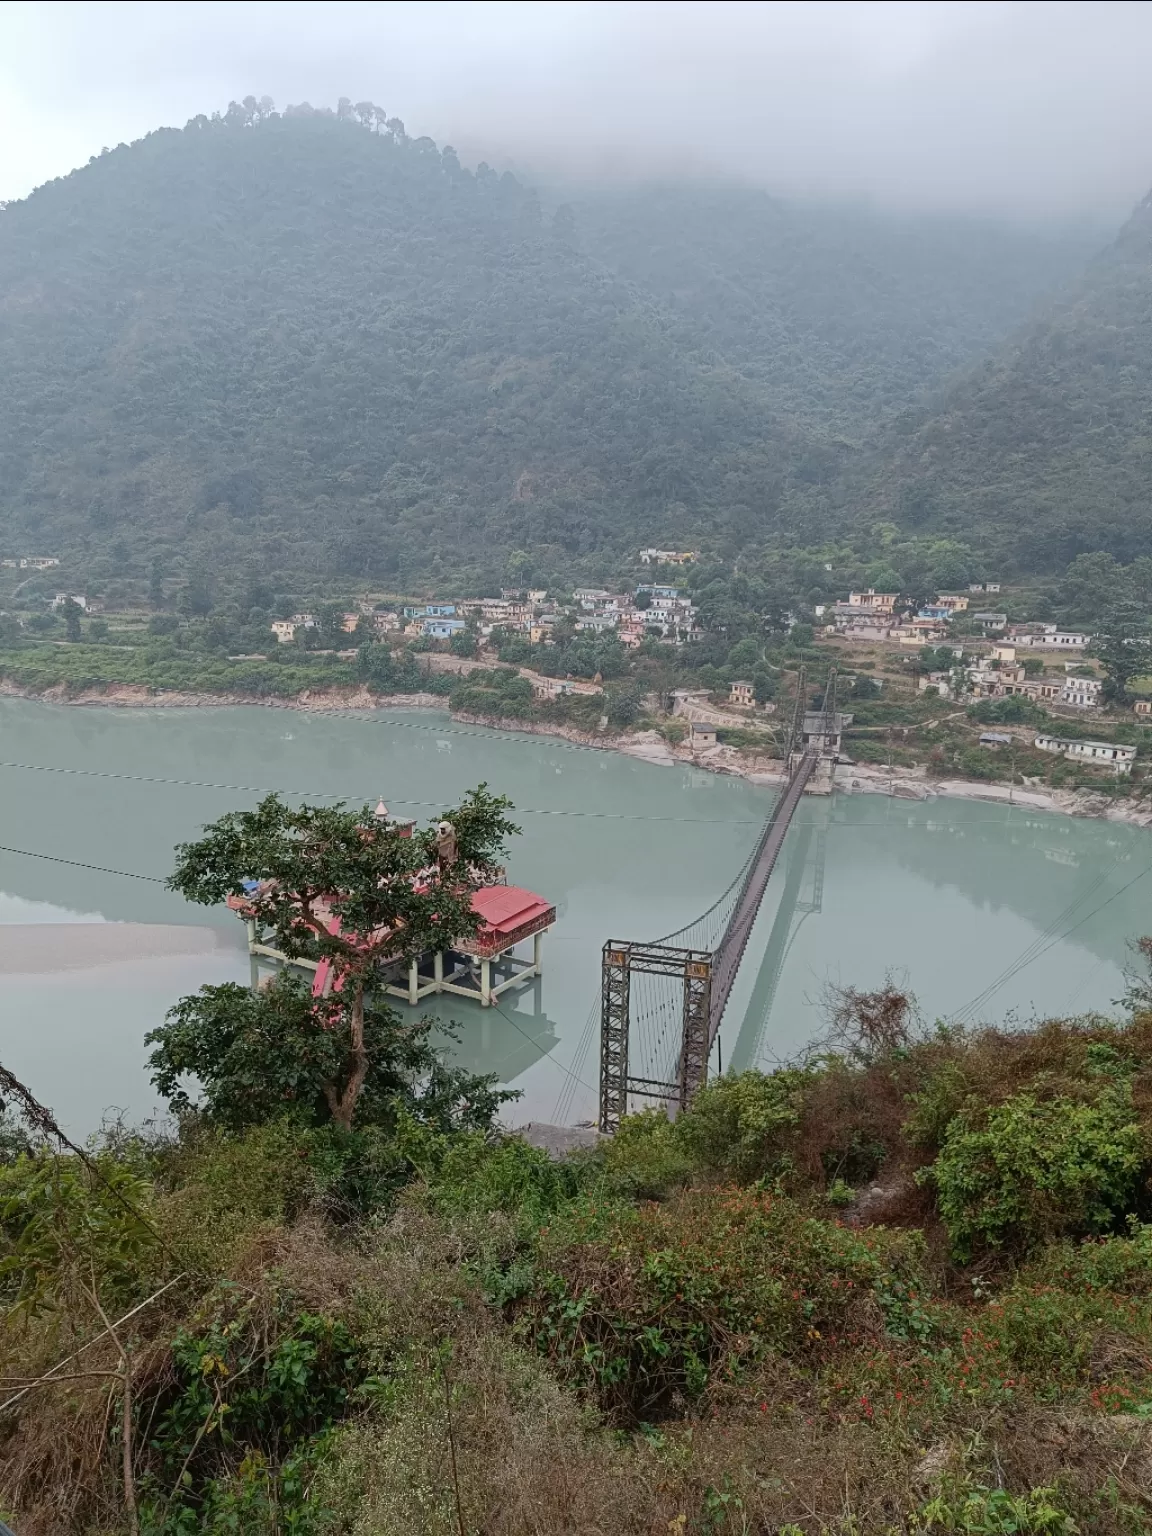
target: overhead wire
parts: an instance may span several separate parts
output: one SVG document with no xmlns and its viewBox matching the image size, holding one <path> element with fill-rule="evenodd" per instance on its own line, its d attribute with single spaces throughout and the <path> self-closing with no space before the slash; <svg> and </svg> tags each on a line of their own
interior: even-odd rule
<svg viewBox="0 0 1152 1536">
<path fill-rule="evenodd" d="M 541 1052 L 541 1059 L 546 1060 L 554 1067 L 576 1081 L 590 1093 L 596 1096 L 597 1090 L 558 1060 L 551 1053 Z M 493 998 L 491 1004 L 501 1016 L 529 1041 L 534 1047 L 539 1043 L 525 1030 L 500 1005 L 498 999 Z"/>
<path fill-rule="evenodd" d="M 954 1022 L 965 1023 L 998 991 L 1024 969 L 1071 935 L 1152 871 L 1152 863 L 1147 865 L 1128 881 L 1063 932 L 1056 931 L 1091 895 L 1097 892 L 1122 859 L 1122 854 L 1076 898 L 998 975 L 983 990 L 952 1017 Z"/>
<path fill-rule="evenodd" d="M 0 768 L 161 786 L 200 788 L 238 793 L 283 795 L 292 797 L 336 800 L 350 798 L 351 791 L 325 791 L 196 780 L 13 761 L 0 761 Z M 537 807 L 516 805 L 516 813 L 548 817 L 738 827 L 763 825 L 762 817 L 711 818 Z M 808 825 L 847 828 L 893 825 L 890 815 L 883 818 L 825 822 L 792 820 L 793 828 Z M 389 803 L 439 811 L 449 803 L 445 800 L 429 801 L 408 799 L 388 795 Z M 1002 817 L 964 819 L 960 826 L 1003 824 Z M 356 796 L 366 802 L 379 795 L 379 788 Z M 1032 811 L 1031 807 L 1012 806 L 1005 803 L 1005 808 Z"/>
<path fill-rule="evenodd" d="M 25 857 L 38 859 L 82 869 L 165 885 L 166 881 L 163 877 L 153 876 L 70 859 L 41 852 L 0 845 L 0 852 Z"/>
<path fill-rule="evenodd" d="M 15 769 L 108 780 L 176 787 L 190 787 L 250 794 L 277 794 L 294 797 L 321 799 L 345 799 L 350 792 L 323 792 L 316 790 L 259 787 L 251 785 L 181 779 L 59 766 L 0 761 L 0 769 Z M 759 825 L 759 818 L 699 818 L 672 816 L 656 816 L 622 812 L 609 812 L 516 806 L 517 813 L 563 818 L 656 822 L 718 826 Z M 439 810 L 448 805 L 446 800 L 430 801 L 404 799 L 389 794 L 388 799 L 392 804 Z M 371 800 L 377 791 L 361 796 L 366 801 Z"/>
</svg>

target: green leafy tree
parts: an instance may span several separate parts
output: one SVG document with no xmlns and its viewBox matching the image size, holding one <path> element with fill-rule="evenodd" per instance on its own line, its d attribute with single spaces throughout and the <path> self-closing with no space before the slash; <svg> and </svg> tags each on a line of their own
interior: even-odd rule
<svg viewBox="0 0 1152 1536">
<path fill-rule="evenodd" d="M 79 604 L 69 597 L 64 601 L 63 610 L 67 640 L 74 643 L 80 641 L 82 636 L 81 621 L 83 610 Z"/>
<path fill-rule="evenodd" d="M 451 653 L 462 658 L 471 658 L 475 656 L 477 649 L 477 642 L 475 634 L 468 630 L 463 630 L 455 633 L 450 637 L 449 646 Z"/>
<path fill-rule="evenodd" d="M 752 675 L 755 703 L 762 705 L 772 701 L 776 696 L 778 689 L 778 683 L 776 677 L 765 668 L 759 668 Z"/>
<path fill-rule="evenodd" d="M 757 641 L 751 638 L 746 638 L 734 645 L 728 655 L 727 665 L 739 671 L 752 671 L 762 661 L 763 648 Z"/>
<path fill-rule="evenodd" d="M 639 685 L 631 682 L 610 686 L 606 691 L 606 713 L 609 725 L 613 730 L 625 730 L 636 722 L 640 714 L 642 698 Z"/>
<path fill-rule="evenodd" d="M 229 896 L 244 898 L 259 926 L 272 931 L 276 947 L 291 958 L 332 962 L 332 1023 L 345 1033 L 346 1067 L 328 1100 L 334 1121 L 349 1130 L 371 1066 L 365 1031 L 365 1003 L 386 966 L 474 935 L 480 923 L 471 903 L 474 891 L 498 878 L 508 838 L 519 830 L 505 814 L 511 803 L 479 786 L 445 816 L 455 830 L 455 857 L 440 859 L 435 828 L 410 831 L 376 820 L 369 808 L 289 806 L 274 794 L 265 797 L 254 811 L 232 812 L 206 828 L 203 838 L 177 848 L 177 866 L 168 884 L 191 901 L 214 906 Z"/>
<path fill-rule="evenodd" d="M 1105 682 L 1101 692 L 1106 700 L 1121 703 L 1130 702 L 1131 696 L 1129 685 L 1134 678 L 1148 675 L 1152 670 L 1152 641 L 1142 635 L 1117 627 L 1111 633 L 1098 637 L 1092 647 L 1092 653 L 1100 662 L 1105 672 Z"/>
<path fill-rule="evenodd" d="M 201 1115 L 232 1133 L 285 1116 L 312 1128 L 330 1124 L 347 1087 L 351 1063 L 345 1034 L 332 1028 L 331 1008 L 316 1006 L 305 983 L 285 972 L 258 994 L 232 983 L 205 987 L 170 1010 L 165 1023 L 145 1038 L 154 1048 L 149 1060 L 154 1085 L 177 1114 L 187 1114 L 194 1107 L 187 1081 L 195 1078 L 202 1088 Z M 446 1067 L 429 1042 L 431 1021 L 409 1027 L 395 1010 L 369 998 L 364 1005 L 364 1047 L 368 1062 L 357 1110 L 358 1124 L 394 1130 L 398 1116 L 406 1112 L 441 1132 L 456 1126 L 485 1129 L 499 1104 L 511 1096 L 494 1090 L 491 1080 Z"/>
</svg>

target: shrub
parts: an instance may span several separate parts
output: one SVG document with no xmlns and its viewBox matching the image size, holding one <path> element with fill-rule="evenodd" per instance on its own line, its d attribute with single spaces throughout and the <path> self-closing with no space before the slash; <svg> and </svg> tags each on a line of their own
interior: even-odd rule
<svg viewBox="0 0 1152 1536">
<path fill-rule="evenodd" d="M 652 1420 L 770 1356 L 810 1356 L 828 1330 L 842 1327 L 858 1302 L 882 1281 L 887 1291 L 917 1279 L 921 1244 L 911 1235 L 876 1231 L 861 1235 L 806 1215 L 796 1203 L 750 1190 L 691 1191 L 662 1206 L 590 1202 L 562 1213 L 540 1239 L 536 1290 L 523 1307 L 524 1324 L 539 1348 L 599 1399 L 603 1406 L 625 1420 Z"/>
<path fill-rule="evenodd" d="M 1144 1137 L 1125 1088 L 1117 1085 L 1101 1093 L 1096 1103 L 1078 1103 L 1062 1096 L 1040 1101 L 1032 1092 L 1019 1093 L 981 1115 L 977 1110 L 965 1111 L 950 1122 L 938 1159 L 917 1178 L 935 1185 L 939 1208 L 958 1258 L 969 1259 L 978 1246 L 1030 1246 L 1050 1236 L 1103 1230 L 1127 1209 L 1133 1199 L 1145 1157 Z"/>
<path fill-rule="evenodd" d="M 780 1171 L 791 1132 L 799 1124 L 806 1090 L 810 1087 L 814 1073 L 807 1069 L 785 1069 L 769 1074 L 753 1071 L 713 1078 L 696 1096 L 689 1111 L 676 1122 L 676 1139 L 699 1166 L 720 1172 L 743 1183 Z"/>
<path fill-rule="evenodd" d="M 637 1198 L 660 1198 L 688 1182 L 694 1162 L 683 1143 L 682 1131 L 686 1115 L 672 1123 L 662 1108 L 653 1107 L 624 1117 L 616 1134 L 601 1145 L 596 1156 L 606 1191 L 612 1194 Z"/>
</svg>

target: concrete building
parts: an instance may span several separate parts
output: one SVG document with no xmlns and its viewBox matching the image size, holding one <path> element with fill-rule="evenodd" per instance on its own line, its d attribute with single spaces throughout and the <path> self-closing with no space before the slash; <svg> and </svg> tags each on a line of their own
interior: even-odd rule
<svg viewBox="0 0 1152 1536">
<path fill-rule="evenodd" d="M 423 620 L 421 627 L 421 633 L 427 638 L 449 639 L 455 634 L 465 631 L 467 626 L 465 620 L 457 618 L 445 617 L 428 617 Z"/>
<path fill-rule="evenodd" d="M 289 643 L 293 641 L 298 626 L 290 620 L 278 620 L 272 622 L 271 629 L 278 643 Z"/>
<path fill-rule="evenodd" d="M 1069 676 L 1065 678 L 1059 701 L 1068 706 L 1084 709 L 1099 708 L 1103 684 L 1100 679 Z"/>
<path fill-rule="evenodd" d="M 691 722 L 689 730 L 689 744 L 693 750 L 714 746 L 717 742 L 717 736 L 716 727 L 712 724 L 697 722 Z"/>
<path fill-rule="evenodd" d="M 1152 714 L 1152 700 L 1146 699 L 1137 699 L 1133 705 L 1133 710 L 1136 714 L 1143 715 Z"/>
<path fill-rule="evenodd" d="M 1084 762 L 1095 766 L 1110 767 L 1117 775 L 1130 773 L 1137 754 L 1137 747 L 1123 744 L 1066 738 L 1046 733 L 1042 733 L 1035 738 L 1035 746 L 1039 750 L 1062 756 L 1069 760 Z"/>
<path fill-rule="evenodd" d="M 899 593 L 877 593 L 874 588 L 861 592 L 850 592 L 848 600 L 849 606 L 855 608 L 868 608 L 879 612 L 892 613 L 896 606 L 899 597 Z"/>
<path fill-rule="evenodd" d="M 653 548 L 639 550 L 639 559 L 641 564 L 686 565 L 694 563 L 697 558 L 697 552 L 664 550 Z"/>
<path fill-rule="evenodd" d="M 751 707 L 755 704 L 754 685 L 749 681 L 735 681 L 730 684 L 730 703 L 744 707 Z"/>
<path fill-rule="evenodd" d="M 1016 646 L 1031 649 L 1082 653 L 1090 642 L 1091 637 L 1087 633 L 1059 631 L 1055 626 L 1014 626 L 1010 636 Z"/>
</svg>

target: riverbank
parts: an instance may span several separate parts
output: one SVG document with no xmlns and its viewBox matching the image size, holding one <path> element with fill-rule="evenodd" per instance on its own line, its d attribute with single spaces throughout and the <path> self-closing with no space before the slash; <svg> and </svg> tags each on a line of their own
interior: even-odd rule
<svg viewBox="0 0 1152 1536">
<path fill-rule="evenodd" d="M 920 801 L 944 797 L 1015 805 L 1046 813 L 1107 820 L 1140 827 L 1152 827 L 1152 806 L 1121 801 L 1094 790 L 1037 789 L 987 781 L 931 778 L 925 765 L 893 767 L 842 762 L 836 769 L 835 789 L 848 794 L 875 794 Z M 157 690 L 133 683 L 71 690 L 63 683 L 41 691 L 24 688 L 7 679 L 0 679 L 0 695 L 75 706 L 156 709 L 178 708 L 261 707 L 318 713 L 371 711 L 385 708 L 448 709 L 445 696 L 429 692 L 376 694 L 365 687 L 305 690 L 293 697 L 271 699 L 256 694 Z M 522 734 L 552 736 L 593 750 L 618 752 L 658 766 L 684 766 L 747 780 L 752 784 L 770 786 L 783 782 L 783 766 L 778 758 L 720 744 L 697 750 L 669 741 L 656 730 L 622 733 L 592 732 L 555 721 L 505 719 L 452 710 L 453 721 Z"/>
</svg>

